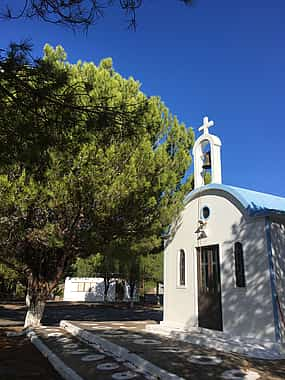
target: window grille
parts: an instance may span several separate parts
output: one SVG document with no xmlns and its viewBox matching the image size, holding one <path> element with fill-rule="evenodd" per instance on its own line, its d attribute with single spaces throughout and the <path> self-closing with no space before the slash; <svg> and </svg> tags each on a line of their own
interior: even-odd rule
<svg viewBox="0 0 285 380">
<path fill-rule="evenodd" d="M 183 249 L 180 250 L 179 265 L 179 284 L 180 286 L 184 286 L 186 285 L 185 266 L 185 253 Z"/>
<path fill-rule="evenodd" d="M 240 242 L 236 242 L 234 246 L 235 262 L 235 266 L 236 286 L 239 287 L 244 287 L 246 286 L 245 279 L 244 258 L 243 253 L 243 248 L 241 243 Z"/>
</svg>

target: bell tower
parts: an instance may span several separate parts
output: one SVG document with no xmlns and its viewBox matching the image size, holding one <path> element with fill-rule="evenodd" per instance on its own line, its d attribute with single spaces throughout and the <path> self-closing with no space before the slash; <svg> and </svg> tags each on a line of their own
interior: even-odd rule
<svg viewBox="0 0 285 380">
<path fill-rule="evenodd" d="M 211 183 L 221 184 L 222 180 L 221 169 L 221 157 L 220 153 L 221 149 L 221 142 L 219 138 L 209 133 L 209 128 L 214 125 L 214 121 L 209 121 L 208 117 L 203 117 L 203 125 L 199 127 L 199 131 L 203 131 L 203 133 L 196 141 L 193 148 L 194 164 L 194 187 L 195 189 L 205 185 L 205 173 L 208 171 L 211 175 Z"/>
</svg>

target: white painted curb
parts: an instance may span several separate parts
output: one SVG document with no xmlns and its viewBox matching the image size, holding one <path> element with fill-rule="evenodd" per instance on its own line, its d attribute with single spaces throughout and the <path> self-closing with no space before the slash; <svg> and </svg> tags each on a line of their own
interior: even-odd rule
<svg viewBox="0 0 285 380">
<path fill-rule="evenodd" d="M 69 367 L 55 354 L 47 347 L 33 330 L 29 329 L 27 332 L 27 335 L 31 341 L 32 344 L 41 352 L 44 357 L 46 357 L 54 368 L 60 375 L 63 379 L 68 380 L 84 380 L 83 378 L 79 376 L 76 372 Z"/>
<path fill-rule="evenodd" d="M 85 342 L 89 344 L 93 344 L 100 347 L 104 351 L 110 352 L 118 358 L 126 361 L 130 363 L 135 366 L 138 371 L 154 378 L 164 380 L 185 380 L 185 379 L 176 375 L 166 371 L 148 361 L 120 346 L 94 334 L 79 327 L 75 325 L 68 321 L 62 320 L 59 326 L 65 329 L 74 336 L 78 337 Z"/>
</svg>

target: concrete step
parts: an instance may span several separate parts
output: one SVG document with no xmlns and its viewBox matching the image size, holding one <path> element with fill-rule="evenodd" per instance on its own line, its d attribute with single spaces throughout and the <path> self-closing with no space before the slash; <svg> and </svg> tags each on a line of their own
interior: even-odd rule
<svg viewBox="0 0 285 380">
<path fill-rule="evenodd" d="M 278 360 L 285 359 L 284 347 L 280 344 L 273 342 L 260 341 L 256 339 L 235 337 L 225 333 L 201 328 L 192 328 L 185 330 L 166 325 L 162 324 L 150 325 L 146 325 L 146 331 L 175 339 L 181 341 L 187 342 L 225 352 L 233 352 L 253 358 L 272 360 Z"/>
</svg>

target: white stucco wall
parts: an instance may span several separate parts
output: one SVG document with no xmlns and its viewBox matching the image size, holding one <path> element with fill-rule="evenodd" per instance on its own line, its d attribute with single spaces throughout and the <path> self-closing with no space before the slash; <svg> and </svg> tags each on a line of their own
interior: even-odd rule
<svg viewBox="0 0 285 380">
<path fill-rule="evenodd" d="M 100 277 L 86 278 L 72 278 L 68 277 L 65 279 L 64 294 L 64 301 L 84 301 L 97 302 L 104 301 L 104 291 L 105 287 L 104 283 L 104 279 Z M 116 285 L 115 280 L 112 280 L 109 287 L 107 297 L 107 301 L 115 301 L 115 291 Z M 81 284 L 87 284 L 84 286 Z"/>
<path fill-rule="evenodd" d="M 164 323 L 174 326 L 188 328 L 198 325 L 197 274 L 197 247 L 218 244 L 219 248 L 221 275 L 222 303 L 223 331 L 236 336 L 245 336 L 274 341 L 274 322 L 272 308 L 272 299 L 269 272 L 264 218 L 257 219 L 245 218 L 240 209 L 231 201 L 219 195 L 204 195 L 189 202 L 182 213 L 180 222 L 173 240 L 165 249 L 164 308 Z M 246 282 L 246 288 L 237 288 L 235 284 L 234 243 L 240 241 L 243 245 Z M 186 266 L 187 270 L 186 285 L 183 289 L 177 286 L 177 256 L 180 249 L 184 249 L 186 253 Z M 204 206 L 209 206 L 211 214 L 207 222 L 207 237 L 197 241 L 198 218 L 200 218 L 200 209 Z"/>
<path fill-rule="evenodd" d="M 64 294 L 64 301 L 79 301 L 96 302 L 100 302 L 104 301 L 104 294 L 105 286 L 103 277 L 93 277 L 89 278 L 85 277 L 68 277 L 65 279 Z M 111 279 L 107 295 L 107 301 L 112 302 L 116 301 L 116 279 Z M 131 301 L 130 292 L 130 286 L 125 280 L 124 285 L 124 296 L 123 301 L 127 302 Z M 137 301 L 137 288 L 134 289 L 133 299 Z"/>
<path fill-rule="evenodd" d="M 271 231 L 272 251 L 274 263 L 274 267 L 276 283 L 277 294 L 280 302 L 281 314 L 278 306 L 277 307 L 278 313 L 283 342 L 285 342 L 285 328 L 283 320 L 285 317 L 285 218 L 283 217 L 272 221 L 271 226 Z M 282 317 L 281 313 L 283 314 L 283 319 Z"/>
</svg>

